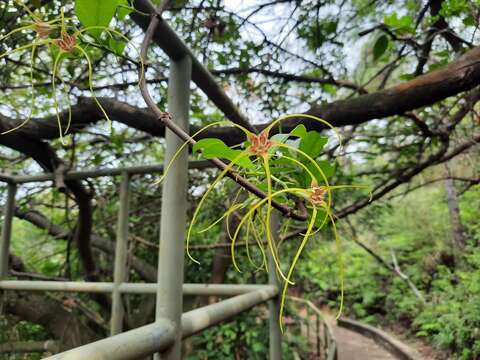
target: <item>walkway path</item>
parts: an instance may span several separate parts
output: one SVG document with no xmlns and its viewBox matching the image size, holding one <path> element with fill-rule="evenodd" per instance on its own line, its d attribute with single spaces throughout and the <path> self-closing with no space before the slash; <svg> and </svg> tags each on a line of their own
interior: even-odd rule
<svg viewBox="0 0 480 360">
<path fill-rule="evenodd" d="M 355 332 L 343 327 L 338 326 L 336 321 L 332 315 L 327 311 L 322 311 L 323 317 L 330 326 L 331 330 L 336 341 L 338 360 L 397 360 L 398 358 L 393 355 L 383 347 L 379 345 L 372 339 L 359 333 Z M 304 322 L 300 330 L 305 337 L 309 338 L 311 352 L 308 359 L 315 360 L 319 359 L 314 349 L 317 349 L 317 335 L 314 329 L 316 329 L 316 319 L 314 315 L 309 314 L 305 306 L 297 311 L 298 315 L 305 320 L 308 319 L 309 327 Z M 323 330 L 320 335 L 323 339 Z"/>
<path fill-rule="evenodd" d="M 326 314 L 326 319 L 331 326 L 335 338 L 337 343 L 338 360 L 398 360 L 393 355 L 382 347 L 378 345 L 371 339 L 342 327 L 337 326 L 335 319 L 327 313 L 323 313 Z M 312 344 L 312 351 L 316 343 L 316 334 L 314 330 L 315 328 L 315 319 L 312 315 L 310 322 L 310 344 Z M 311 356 L 309 359 L 314 360 L 318 359 L 313 350 Z M 305 309 L 301 309 L 299 312 L 305 319 L 306 315 Z M 307 335 L 306 328 L 303 326 L 302 331 L 305 337 Z"/>
<path fill-rule="evenodd" d="M 379 346 L 371 339 L 349 330 L 338 326 L 337 326 L 334 321 L 331 323 L 335 337 L 337 341 L 338 351 L 338 360 L 396 360 L 390 353 Z"/>
</svg>

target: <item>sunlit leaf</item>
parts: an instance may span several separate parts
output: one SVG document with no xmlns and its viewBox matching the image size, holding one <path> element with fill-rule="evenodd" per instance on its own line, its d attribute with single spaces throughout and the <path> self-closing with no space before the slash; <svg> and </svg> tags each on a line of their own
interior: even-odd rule
<svg viewBox="0 0 480 360">
<path fill-rule="evenodd" d="M 234 150 L 228 147 L 222 140 L 214 138 L 205 138 L 207 139 L 202 139 L 195 144 L 192 149 L 194 153 L 201 151 L 203 156 L 207 159 L 218 158 L 222 158 L 227 159 L 231 161 L 235 160 L 237 165 L 247 168 L 253 168 L 254 165 L 247 155 L 236 159 L 241 152 L 241 150 Z"/>
<path fill-rule="evenodd" d="M 75 13 L 84 27 L 108 27 L 115 13 L 119 0 L 104 0 L 100 1 L 94 0 L 75 0 Z M 95 28 L 88 30 L 90 34 L 98 38 L 101 34 L 103 30 Z"/>
</svg>

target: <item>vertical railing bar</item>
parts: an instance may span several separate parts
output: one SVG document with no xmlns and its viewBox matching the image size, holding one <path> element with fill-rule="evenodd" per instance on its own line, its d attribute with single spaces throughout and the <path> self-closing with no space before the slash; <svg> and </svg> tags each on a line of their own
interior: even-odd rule
<svg viewBox="0 0 480 360">
<path fill-rule="evenodd" d="M 323 323 L 323 328 L 324 348 L 325 358 L 328 354 L 329 343 L 328 334 L 328 329 L 326 323 Z"/>
<path fill-rule="evenodd" d="M 280 329 L 279 319 L 280 305 L 280 296 L 277 296 L 269 301 L 269 348 L 270 360 L 282 360 L 282 335 Z M 275 264 L 271 254 L 269 251 L 268 262 L 268 270 L 269 284 L 279 287 L 280 285 Z M 270 218 L 270 231 L 273 237 L 276 241 L 280 228 L 280 215 L 277 211 L 273 211 Z"/>
<path fill-rule="evenodd" d="M 318 313 L 316 313 L 316 318 L 315 316 L 316 322 L 316 347 L 317 357 L 320 358 L 321 348 L 320 328 L 320 321 Z"/>
<path fill-rule="evenodd" d="M 122 283 L 126 281 L 127 252 L 129 232 L 129 191 L 130 177 L 128 173 L 123 172 L 120 187 L 119 205 L 117 225 L 117 232 L 114 259 L 114 285 L 112 295 L 112 301 L 110 325 L 110 334 L 115 335 L 121 333 L 123 329 L 123 322 L 125 311 L 122 300 L 122 296 L 119 288 Z"/>
<path fill-rule="evenodd" d="M 310 309 L 307 305 L 307 315 L 306 319 L 307 319 L 306 323 L 307 329 L 307 340 L 309 344 L 311 340 L 310 337 Z"/>
<path fill-rule="evenodd" d="M 188 152 L 185 148 L 173 162 L 163 182 L 158 269 L 158 284 L 156 308 L 156 319 L 167 318 L 176 324 L 176 335 L 174 344 L 161 355 L 161 360 L 181 360 L 181 316 L 183 309 L 182 287 L 184 278 L 184 254 L 185 230 L 187 222 Z M 168 95 L 168 109 L 174 121 L 188 133 L 191 71 L 191 58 L 187 56 L 181 59 L 171 62 L 170 69 Z M 167 128 L 166 132 L 165 169 L 183 141 Z M 154 359 L 160 359 L 160 353 L 155 355 Z"/>
<path fill-rule="evenodd" d="M 12 224 L 14 213 L 15 201 L 15 197 L 17 188 L 16 184 L 10 183 L 8 185 L 7 197 L 4 210 L 4 216 L 3 223 L 0 240 L 0 280 L 8 275 L 8 269 L 9 251 L 11 238 Z"/>
</svg>

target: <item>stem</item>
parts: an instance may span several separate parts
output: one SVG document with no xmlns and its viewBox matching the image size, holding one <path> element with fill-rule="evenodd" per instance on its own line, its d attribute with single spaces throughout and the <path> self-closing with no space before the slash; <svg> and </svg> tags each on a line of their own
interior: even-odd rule
<svg viewBox="0 0 480 360">
<path fill-rule="evenodd" d="M 341 251 L 341 240 L 338 234 L 335 222 L 331 213 L 328 214 L 328 215 L 331 221 L 337 249 L 337 260 L 339 264 L 340 274 L 340 282 L 341 294 L 340 307 L 338 312 L 336 316 L 336 320 L 340 317 L 343 310 L 344 300 L 344 268 L 343 259 Z"/>
<path fill-rule="evenodd" d="M 271 203 L 272 197 L 271 199 L 272 188 L 270 171 L 268 161 L 268 154 L 262 157 L 265 171 L 267 186 L 267 193 L 268 195 L 267 200 L 267 204 L 266 221 L 265 219 L 266 226 L 265 226 L 267 238 L 267 242 L 273 259 L 278 272 L 279 272 L 286 281 L 289 281 L 283 275 L 278 258 L 278 255 L 270 229 L 270 220 L 272 205 L 271 207 Z"/>
<path fill-rule="evenodd" d="M 186 252 L 188 257 L 197 264 L 201 264 L 191 256 L 189 250 L 189 245 L 193 226 L 200 210 L 207 197 L 216 185 L 225 175 L 235 164 L 239 159 L 247 154 L 247 152 L 243 151 L 235 157 L 217 177 L 207 190 L 200 200 L 200 201 L 192 217 L 190 225 L 188 229 L 186 243 Z"/>
<path fill-rule="evenodd" d="M 242 218 L 236 230 L 232 239 L 231 249 L 232 259 L 233 264 L 237 271 L 241 272 L 236 263 L 234 254 L 235 246 L 235 242 L 241 228 L 243 224 L 246 220 L 248 216 L 249 216 L 257 209 L 266 202 L 269 200 L 267 198 L 262 199 L 256 204 L 250 208 L 247 212 Z M 305 189 L 297 188 L 290 188 L 286 189 L 282 189 L 270 195 L 269 198 L 273 198 L 281 194 L 288 193 L 296 194 L 297 193 L 301 193 L 305 192 Z M 280 274 L 285 281 L 286 278 L 281 271 Z"/>
<path fill-rule="evenodd" d="M 280 328 L 282 332 L 284 332 L 282 319 L 285 302 L 286 294 L 289 284 L 294 284 L 290 280 L 297 262 L 307 242 L 310 237 L 310 234 L 315 223 L 317 211 L 317 209 L 314 205 L 311 219 L 306 232 L 298 250 L 297 251 L 291 265 L 287 275 L 287 280 L 284 285 L 281 298 L 279 317 Z"/>
<path fill-rule="evenodd" d="M 159 109 L 149 92 L 144 73 L 143 67 L 139 72 L 139 86 L 143 97 L 148 106 L 158 118 L 162 120 L 166 127 L 167 127 L 184 141 L 193 145 L 197 142 L 189 136 L 184 130 L 175 124 L 172 120 L 162 116 L 163 112 Z M 209 160 L 221 170 L 227 169 L 226 175 L 232 179 L 244 188 L 261 199 L 268 197 L 264 192 L 244 178 L 228 170 L 227 165 L 218 158 L 214 158 Z M 148 48 L 151 42 L 156 28 L 160 20 L 163 11 L 165 7 L 165 2 L 158 7 L 158 8 L 151 20 L 142 43 L 140 54 L 142 61 L 145 62 Z M 281 212 L 285 216 L 293 218 L 302 221 L 308 219 L 304 215 L 295 213 L 294 210 L 275 201 L 271 201 L 271 205 Z"/>
<path fill-rule="evenodd" d="M 93 89 L 93 73 L 92 66 L 90 58 L 86 52 L 83 48 L 77 45 L 75 48 L 79 49 L 82 54 L 83 54 L 87 61 L 88 67 L 88 78 L 89 88 L 92 96 L 95 102 L 100 109 L 103 114 L 110 125 L 110 131 L 112 128 L 112 122 L 105 110 L 98 100 Z"/>
<path fill-rule="evenodd" d="M 53 71 L 52 76 L 52 88 L 54 104 L 57 121 L 57 123 L 59 130 L 59 134 L 60 140 L 63 145 L 65 145 L 65 142 L 63 136 L 61 121 L 60 117 L 59 108 L 56 92 L 56 76 L 58 69 L 59 64 L 61 57 L 63 54 L 60 50 L 54 61 Z"/>
</svg>

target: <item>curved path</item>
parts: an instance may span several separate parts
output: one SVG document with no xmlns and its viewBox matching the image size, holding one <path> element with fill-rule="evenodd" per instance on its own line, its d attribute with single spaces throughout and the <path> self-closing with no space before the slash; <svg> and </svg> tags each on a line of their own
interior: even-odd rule
<svg viewBox="0 0 480 360">
<path fill-rule="evenodd" d="M 396 358 L 389 352 L 378 345 L 371 339 L 350 330 L 337 326 L 334 321 L 331 323 L 335 338 L 336 338 L 338 349 L 338 360 L 396 360 Z"/>
<path fill-rule="evenodd" d="M 349 319 L 343 318 L 339 320 L 340 327 L 333 316 L 327 311 L 322 311 L 322 316 L 329 326 L 336 341 L 337 349 L 337 360 L 388 360 L 409 359 L 427 359 L 420 355 L 417 351 L 396 339 L 382 330 Z M 315 331 L 311 331 L 311 329 L 316 329 L 315 325 L 319 326 L 314 315 L 309 314 L 308 309 L 305 307 L 298 310 L 298 315 L 307 322 L 301 326 L 301 331 L 311 345 L 309 359 L 320 359 L 316 351 L 319 339 L 324 338 L 325 334 L 321 330 L 318 337 Z M 316 309 L 316 314 L 320 314 L 320 310 L 307 301 L 307 305 L 310 304 L 310 308 Z M 381 345 L 384 343 L 385 347 Z"/>
<path fill-rule="evenodd" d="M 326 320 L 330 325 L 333 331 L 336 340 L 338 352 L 338 360 L 399 360 L 395 357 L 392 354 L 369 338 L 358 333 L 347 329 L 343 327 L 338 326 L 335 319 L 326 313 Z M 316 344 L 316 335 L 314 331 L 312 331 L 309 338 L 311 345 Z M 310 323 L 311 329 L 315 329 L 315 320 L 312 316 Z M 316 355 L 312 353 L 308 359 L 319 359 Z M 305 337 L 307 334 L 306 329 L 303 327 L 302 331 Z"/>
</svg>

